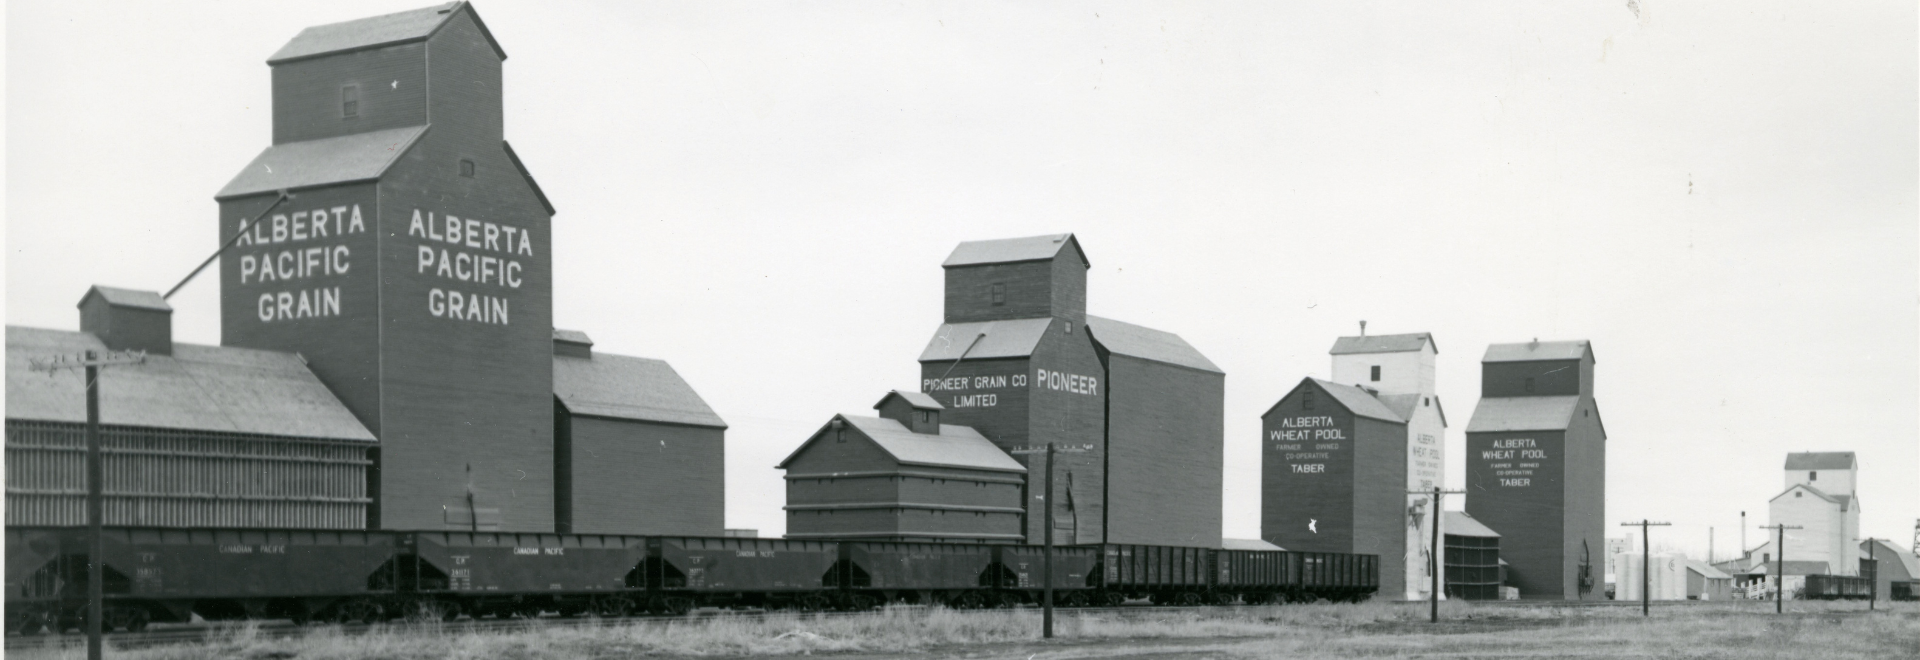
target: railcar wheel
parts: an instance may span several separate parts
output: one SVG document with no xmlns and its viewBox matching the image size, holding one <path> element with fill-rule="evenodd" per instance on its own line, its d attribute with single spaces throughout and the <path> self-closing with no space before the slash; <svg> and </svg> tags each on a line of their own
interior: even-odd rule
<svg viewBox="0 0 1920 660">
<path fill-rule="evenodd" d="M 632 600 L 624 596 L 604 596 L 594 602 L 592 610 L 593 614 L 603 617 L 618 617 L 625 616 L 634 609 L 635 604 Z"/>
<path fill-rule="evenodd" d="M 1087 607 L 1089 603 L 1087 595 L 1083 592 L 1075 592 L 1067 593 L 1060 604 L 1066 607 L 1075 608 Z"/>
<path fill-rule="evenodd" d="M 1203 599 L 1201 595 L 1193 592 L 1184 592 L 1178 595 L 1177 600 L 1178 604 L 1182 606 L 1197 606 L 1203 604 Z"/>
<path fill-rule="evenodd" d="M 1112 592 L 1110 591 L 1101 593 L 1100 603 L 1105 606 L 1110 607 L 1117 607 L 1123 605 L 1126 599 L 1125 595 L 1118 592 Z"/>
<path fill-rule="evenodd" d="M 48 627 L 48 618 L 45 612 L 36 610 L 28 610 L 19 616 L 10 627 L 23 636 L 30 636 L 37 635 Z"/>
<path fill-rule="evenodd" d="M 1221 592 L 1216 592 L 1212 594 L 1212 604 L 1220 606 L 1229 606 L 1235 604 L 1236 598 L 1234 594 Z"/>
<path fill-rule="evenodd" d="M 979 609 L 982 605 L 982 599 L 978 593 L 969 591 L 961 593 L 953 597 L 949 602 L 949 606 L 955 609 Z"/>
<path fill-rule="evenodd" d="M 378 605 L 370 601 L 362 599 L 363 600 L 354 600 L 337 606 L 335 614 L 335 621 L 342 624 L 359 623 L 370 625 L 380 620 L 382 612 Z"/>
<path fill-rule="evenodd" d="M 827 608 L 829 604 L 826 598 L 818 594 L 805 594 L 797 599 L 795 604 L 797 609 L 804 612 L 818 612 Z"/>
<path fill-rule="evenodd" d="M 694 604 L 691 599 L 678 597 L 670 597 L 666 599 L 666 611 L 669 615 L 676 616 L 684 616 L 692 611 Z"/>
</svg>

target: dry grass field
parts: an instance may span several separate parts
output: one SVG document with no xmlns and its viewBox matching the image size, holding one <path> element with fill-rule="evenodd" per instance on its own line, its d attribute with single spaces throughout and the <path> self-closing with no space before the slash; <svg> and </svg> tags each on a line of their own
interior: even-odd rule
<svg viewBox="0 0 1920 660">
<path fill-rule="evenodd" d="M 1229 610 L 1062 613 L 1056 624 L 1057 639 L 1041 642 L 1038 611 L 968 611 L 900 609 L 859 616 L 825 617 L 795 615 L 756 619 L 724 617 L 592 627 L 559 626 L 536 621 L 512 630 L 479 633 L 455 631 L 432 624 L 384 626 L 359 634 L 321 626 L 300 637 L 271 639 L 246 626 L 235 628 L 206 643 L 142 649 L 111 649 L 107 657 L 146 660 L 198 660 L 206 657 L 263 660 L 379 659 L 384 660 L 473 659 L 556 660 L 573 658 L 832 656 L 842 658 L 892 658 L 896 657 L 1061 659 L 1068 658 L 1737 658 L 1743 660 L 1775 658 L 1920 658 L 1920 608 L 1908 602 L 1870 614 L 1861 603 L 1789 602 L 1787 614 L 1774 615 L 1771 604 L 1735 602 L 1656 605 L 1651 618 L 1641 618 L 1638 607 L 1579 607 L 1443 604 L 1441 625 L 1429 624 L 1425 605 L 1382 603 L 1234 608 Z M 22 660 L 83 658 L 83 648 L 16 649 L 6 655 Z"/>
</svg>

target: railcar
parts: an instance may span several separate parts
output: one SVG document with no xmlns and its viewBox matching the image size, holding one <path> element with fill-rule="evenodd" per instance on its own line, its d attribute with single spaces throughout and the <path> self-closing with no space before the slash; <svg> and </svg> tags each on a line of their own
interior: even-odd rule
<svg viewBox="0 0 1920 660">
<path fill-rule="evenodd" d="M 1834 600 L 1844 599 L 1851 600 L 1864 600 L 1869 598 L 1873 587 L 1871 578 L 1862 577 L 1815 574 L 1807 575 L 1802 592 L 1802 598 L 1809 599 Z"/>
<path fill-rule="evenodd" d="M 1096 603 L 1117 604 L 1129 599 L 1144 598 L 1161 605 L 1245 604 L 1364 600 L 1378 590 L 1378 558 L 1374 555 L 1280 551 L 1254 551 L 1118 544 L 1102 546 L 1101 581 L 1091 598 Z"/>
<path fill-rule="evenodd" d="M 1056 546 L 1050 575 L 1040 546 L 486 532 L 107 528 L 102 559 L 106 625 L 109 630 L 141 630 L 149 623 L 262 618 L 368 623 L 395 618 L 532 617 L 551 612 L 567 615 L 683 614 L 696 607 L 860 610 L 888 603 L 943 604 L 957 609 L 1038 604 L 1050 583 L 1059 606 L 1114 605 L 1134 597 L 1175 605 L 1363 599 L 1377 588 L 1377 558 L 1370 555 L 1239 551 L 1144 545 Z M 8 631 L 24 634 L 80 628 L 85 613 L 87 533 L 81 528 L 7 528 L 5 601 Z"/>
</svg>

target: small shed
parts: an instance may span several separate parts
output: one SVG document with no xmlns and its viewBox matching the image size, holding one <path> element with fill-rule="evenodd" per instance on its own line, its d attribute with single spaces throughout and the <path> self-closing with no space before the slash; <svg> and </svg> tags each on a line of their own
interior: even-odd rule
<svg viewBox="0 0 1920 660">
<path fill-rule="evenodd" d="M 1686 568 L 1687 598 L 1691 600 L 1729 600 L 1732 596 L 1733 576 L 1699 560 L 1686 559 Z"/>
<path fill-rule="evenodd" d="M 787 538 L 979 543 L 1010 543 L 1022 540 L 1024 467 L 971 427 L 941 424 L 942 405 L 923 393 L 894 390 L 874 406 L 881 416 L 836 415 L 776 467 L 787 472 Z"/>
</svg>

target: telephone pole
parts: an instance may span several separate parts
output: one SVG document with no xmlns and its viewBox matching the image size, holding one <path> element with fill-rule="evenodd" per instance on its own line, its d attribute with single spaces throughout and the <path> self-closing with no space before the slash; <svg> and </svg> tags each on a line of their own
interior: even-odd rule
<svg viewBox="0 0 1920 660">
<path fill-rule="evenodd" d="M 1048 442 L 1043 449 L 1031 447 L 1010 451 L 1016 455 L 1045 454 L 1045 475 L 1043 481 L 1045 509 L 1044 517 L 1043 592 L 1043 638 L 1053 638 L 1053 573 L 1052 569 L 1054 549 L 1054 511 L 1052 482 L 1054 457 L 1057 453 L 1084 453 L 1092 450 L 1092 445 L 1073 447 L 1056 447 L 1056 443 Z"/>
<path fill-rule="evenodd" d="M 1642 528 L 1643 550 L 1642 584 L 1643 616 L 1650 616 L 1650 549 L 1649 526 L 1671 526 L 1666 522 L 1654 522 L 1644 519 L 1636 523 L 1621 523 L 1621 526 L 1627 527 L 1638 526 Z"/>
<path fill-rule="evenodd" d="M 1800 529 L 1804 527 L 1782 524 L 1763 526 L 1759 528 L 1778 530 L 1776 545 L 1776 564 L 1775 575 L 1777 583 L 1776 594 L 1776 613 L 1783 613 L 1783 596 L 1785 583 L 1784 566 L 1784 531 L 1788 529 Z"/>
<path fill-rule="evenodd" d="M 1882 539 L 1870 537 L 1864 540 L 1868 546 L 1868 561 L 1872 561 L 1873 573 L 1869 577 L 1870 590 L 1869 607 L 1870 611 L 1874 611 L 1877 598 L 1878 570 L 1879 562 L 1877 558 L 1877 541 L 1891 541 L 1887 539 Z"/>
<path fill-rule="evenodd" d="M 104 604 L 102 558 L 104 554 L 103 525 L 103 469 L 99 420 L 98 380 L 100 366 L 144 363 L 146 356 L 144 351 L 116 351 L 103 354 L 90 350 L 83 353 L 29 360 L 30 370 L 47 372 L 50 376 L 57 371 L 76 369 L 83 370 L 86 408 L 86 499 L 85 506 L 89 535 L 87 570 L 88 607 L 86 621 L 88 660 L 99 660 L 102 656 L 102 628 Z"/>
<path fill-rule="evenodd" d="M 1429 551 L 1429 572 L 1431 581 L 1430 592 L 1430 622 L 1438 623 L 1438 598 L 1441 591 L 1440 572 L 1441 550 L 1441 536 L 1440 529 L 1442 497 L 1447 494 L 1464 494 L 1465 490 L 1444 490 L 1438 486 L 1430 490 L 1407 490 L 1408 495 L 1432 495 L 1432 539 Z"/>
</svg>

